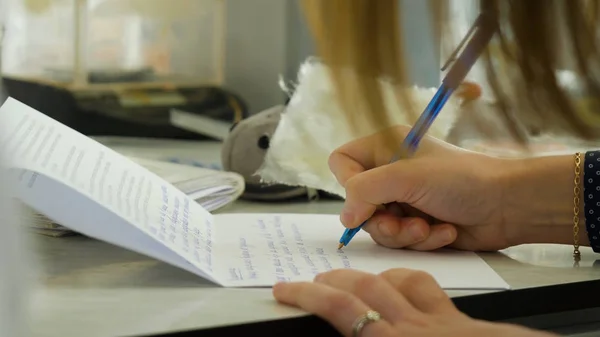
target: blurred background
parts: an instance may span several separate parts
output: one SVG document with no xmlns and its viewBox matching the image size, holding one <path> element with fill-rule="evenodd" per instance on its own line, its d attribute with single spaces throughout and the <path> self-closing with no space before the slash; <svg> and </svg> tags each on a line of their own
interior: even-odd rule
<svg viewBox="0 0 600 337">
<path fill-rule="evenodd" d="M 299 0 L 1 0 L 4 27 L 2 65 L 4 96 L 8 94 L 74 128 L 88 135 L 111 135 L 180 138 L 195 138 L 199 135 L 168 126 L 168 110 L 175 108 L 224 120 L 239 119 L 283 102 L 288 98 L 278 85 L 279 78 L 294 82 L 299 65 L 315 52 L 312 40 L 303 20 Z M 426 1 L 404 0 L 401 5 L 402 23 L 410 29 L 405 29 L 414 83 L 424 86 L 436 86 L 439 82 L 439 48 L 433 42 Z"/>
</svg>

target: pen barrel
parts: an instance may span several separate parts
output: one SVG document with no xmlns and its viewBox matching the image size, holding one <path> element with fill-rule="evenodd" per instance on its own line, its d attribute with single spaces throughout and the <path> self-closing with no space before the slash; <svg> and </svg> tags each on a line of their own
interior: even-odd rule
<svg viewBox="0 0 600 337">
<path fill-rule="evenodd" d="M 489 43 L 496 31 L 497 27 L 496 21 L 491 17 L 483 14 L 478 20 L 478 27 L 471 39 L 446 76 L 443 81 L 448 87 L 454 90 L 463 82 L 466 76 L 478 58 Z"/>
<path fill-rule="evenodd" d="M 390 162 L 391 163 L 392 163 L 401 159 L 405 159 L 410 157 L 411 156 L 414 149 L 412 149 L 407 146 L 401 146 L 399 150 L 395 153 Z"/>
</svg>

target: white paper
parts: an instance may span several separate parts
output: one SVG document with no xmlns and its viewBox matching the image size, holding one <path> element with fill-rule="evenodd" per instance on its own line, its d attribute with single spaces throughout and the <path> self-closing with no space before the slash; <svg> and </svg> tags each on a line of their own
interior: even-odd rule
<svg viewBox="0 0 600 337">
<path fill-rule="evenodd" d="M 198 203 L 206 210 L 210 212 L 214 211 L 232 202 L 241 196 L 245 188 L 245 182 L 243 177 L 237 173 L 197 167 L 162 161 L 128 156 L 132 160 L 170 183 Z"/>
<path fill-rule="evenodd" d="M 25 203 L 54 221 L 79 232 L 173 264 L 212 280 L 212 215 L 176 188 L 134 162 L 10 97 L 0 109 L 0 152 L 6 152 L 8 165 L 22 170 L 14 172 L 21 198 Z"/>
<path fill-rule="evenodd" d="M 13 99 L 9 99 L 0 109 L 0 153 L 8 152 L 8 165 L 14 168 L 10 175 L 18 190 L 20 199 L 29 206 L 53 220 L 81 233 L 161 260 L 227 287 L 246 287 L 269 286 L 280 280 L 312 280 L 315 274 L 335 268 L 353 268 L 376 273 L 395 267 L 418 269 L 430 272 L 445 289 L 507 289 L 508 285 L 482 260 L 475 253 L 450 251 L 434 253 L 423 253 L 388 249 L 375 245 L 365 233 L 359 233 L 344 251 L 337 251 L 337 242 L 344 229 L 335 215 L 261 214 L 225 214 L 213 216 L 181 191 L 136 163 Z"/>
<path fill-rule="evenodd" d="M 337 215 L 297 214 L 220 214 L 215 216 L 219 243 L 216 247 L 216 262 L 219 282 L 227 286 L 269 286 L 279 281 L 311 281 L 316 274 L 337 268 L 352 268 L 373 273 L 379 273 L 391 268 L 407 268 L 426 271 L 432 275 L 444 289 L 507 289 L 508 285 L 475 253 L 451 250 L 435 252 L 420 252 L 388 249 L 375 244 L 366 232 L 359 232 L 345 249 L 337 250 L 337 243 L 344 230 Z"/>
</svg>

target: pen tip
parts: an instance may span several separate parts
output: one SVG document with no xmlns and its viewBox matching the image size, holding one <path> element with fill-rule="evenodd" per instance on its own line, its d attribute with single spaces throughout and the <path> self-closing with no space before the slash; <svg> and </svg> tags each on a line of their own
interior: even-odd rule
<svg viewBox="0 0 600 337">
<path fill-rule="evenodd" d="M 344 244 L 343 243 L 339 243 L 338 248 L 338 250 L 344 247 Z"/>
</svg>

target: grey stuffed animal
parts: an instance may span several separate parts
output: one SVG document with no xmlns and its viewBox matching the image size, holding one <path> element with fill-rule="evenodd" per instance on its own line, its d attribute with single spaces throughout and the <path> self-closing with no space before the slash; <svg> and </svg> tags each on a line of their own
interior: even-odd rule
<svg viewBox="0 0 600 337">
<path fill-rule="evenodd" d="M 316 199 L 319 195 L 318 191 L 302 187 L 272 184 L 274 185 L 261 184 L 259 176 L 255 174 L 262 164 L 266 153 L 269 148 L 271 138 L 279 123 L 281 115 L 286 108 L 282 104 L 256 114 L 233 125 L 228 136 L 224 142 L 221 154 L 223 169 L 241 174 L 245 178 L 246 188 L 241 198 L 253 200 L 271 201 L 284 200 L 301 197 L 306 197 L 311 200 Z"/>
</svg>

